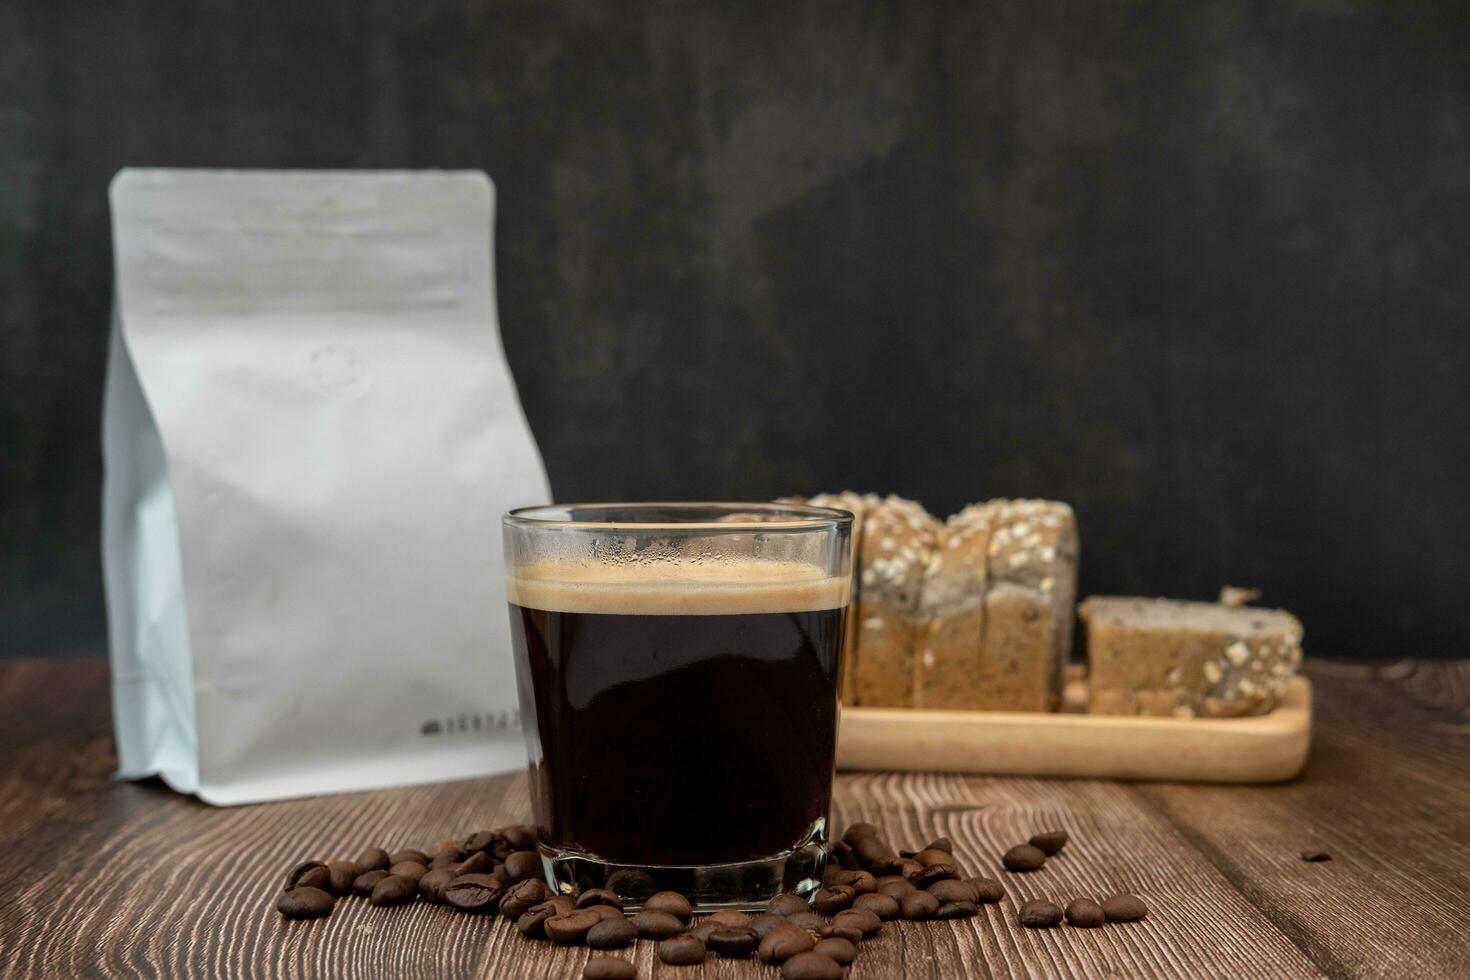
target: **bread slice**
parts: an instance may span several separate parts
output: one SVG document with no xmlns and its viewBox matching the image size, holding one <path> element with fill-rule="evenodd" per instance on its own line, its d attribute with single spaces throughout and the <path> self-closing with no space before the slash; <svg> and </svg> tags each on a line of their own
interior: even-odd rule
<svg viewBox="0 0 1470 980">
<path fill-rule="evenodd" d="M 1078 610 L 1086 625 L 1090 691 L 1089 712 L 1099 714 L 1225 717 L 1265 714 L 1275 707 L 1289 676 L 1299 668 L 1302 657 L 1302 625 L 1286 611 L 1164 599 L 1099 596 L 1088 598 Z"/>
<path fill-rule="evenodd" d="M 1070 656 L 1076 587 L 1078 540 L 1075 517 L 1068 504 L 1053 501 L 1000 499 L 973 505 L 950 518 L 940 535 L 939 555 L 926 574 L 922 602 L 925 625 L 916 662 L 915 705 L 921 707 L 990 710 L 1053 711 L 1060 707 L 1064 668 Z"/>
<path fill-rule="evenodd" d="M 891 495 L 873 503 L 866 510 L 859 562 L 855 672 L 852 703 L 867 707 L 911 707 L 914 702 L 914 652 L 919 623 L 919 602 L 924 574 L 933 554 L 938 522 L 917 502 Z"/>
</svg>

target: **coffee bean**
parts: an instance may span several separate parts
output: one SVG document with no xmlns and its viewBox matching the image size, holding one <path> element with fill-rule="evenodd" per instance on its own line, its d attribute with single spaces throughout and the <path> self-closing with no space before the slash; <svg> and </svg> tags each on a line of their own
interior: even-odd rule
<svg viewBox="0 0 1470 980">
<path fill-rule="evenodd" d="M 637 902 L 657 892 L 656 881 L 647 873 L 639 870 L 621 869 L 608 876 L 604 886 L 624 898 L 625 902 Z"/>
<path fill-rule="evenodd" d="M 770 913 L 766 913 L 752 917 L 748 927 L 755 931 L 758 939 L 763 938 L 768 932 L 782 925 L 789 924 L 784 916 Z"/>
<path fill-rule="evenodd" d="M 1052 902 L 1042 899 L 1032 899 L 1024 903 L 1019 910 L 1019 921 L 1022 926 L 1029 928 L 1049 928 L 1058 925 L 1062 920 L 1063 914 L 1061 909 Z"/>
<path fill-rule="evenodd" d="M 1080 897 L 1073 900 L 1066 906 L 1065 913 L 1066 920 L 1073 926 L 1084 928 L 1092 928 L 1100 926 L 1104 923 L 1106 917 L 1102 906 L 1091 898 Z"/>
<path fill-rule="evenodd" d="M 958 877 L 958 871 L 954 866 L 947 864 L 933 864 L 926 867 L 911 879 L 913 885 L 920 888 L 927 888 L 937 882 Z"/>
<path fill-rule="evenodd" d="M 289 891 L 283 892 L 278 898 L 277 909 L 280 914 L 289 919 L 310 919 L 328 916 L 334 908 L 335 901 L 334 897 L 321 889 L 311 886 L 299 886 Z"/>
<path fill-rule="evenodd" d="M 545 901 L 548 897 L 548 889 L 542 881 L 533 878 L 521 881 L 508 888 L 501 898 L 500 905 L 500 913 L 504 917 L 514 921 L 533 907 Z M 432 871 L 424 880 L 433 875 Z"/>
<path fill-rule="evenodd" d="M 876 878 L 868 872 L 859 870 L 840 871 L 832 880 L 832 885 L 844 885 L 852 888 L 856 894 L 869 894 L 878 891 L 878 886 Z"/>
<path fill-rule="evenodd" d="M 853 903 L 852 908 L 870 911 L 881 920 L 889 920 L 897 917 L 899 913 L 899 902 L 891 896 L 880 894 L 871 894 L 858 897 Z"/>
<path fill-rule="evenodd" d="M 860 930 L 865 937 L 875 934 L 881 929 L 882 921 L 875 913 L 867 909 L 852 908 L 841 913 L 832 919 L 832 924 L 851 924 Z"/>
<path fill-rule="evenodd" d="M 875 824 L 864 822 L 857 822 L 848 826 L 840 839 L 847 844 L 855 846 L 857 841 L 862 838 L 876 836 L 880 834 L 879 828 Z"/>
<path fill-rule="evenodd" d="M 922 920 L 933 916 L 938 910 L 941 904 L 940 899 L 928 891 L 913 890 L 903 897 L 900 902 L 900 911 L 903 918 L 907 920 Z"/>
<path fill-rule="evenodd" d="M 816 941 L 809 930 L 788 924 L 769 931 L 760 941 L 758 947 L 758 954 L 761 960 L 767 963 L 779 964 L 791 957 L 814 948 Z"/>
<path fill-rule="evenodd" d="M 705 944 L 694 936 L 686 934 L 671 937 L 659 943 L 657 950 L 660 960 L 668 965 L 677 966 L 695 965 L 703 962 L 706 952 Z"/>
<path fill-rule="evenodd" d="M 576 899 L 577 908 L 585 908 L 592 905 L 609 905 L 621 910 L 623 906 L 622 899 L 614 892 L 604 888 L 593 888 L 582 892 Z"/>
<path fill-rule="evenodd" d="M 619 908 L 602 904 L 586 906 L 586 910 L 591 911 L 598 915 L 600 919 L 604 920 L 614 918 L 626 918 L 624 912 Z"/>
<path fill-rule="evenodd" d="M 288 891 L 300 887 L 308 887 L 326 891 L 331 891 L 331 874 L 326 864 L 316 861 L 306 861 L 294 866 L 287 874 L 284 884 L 284 890 Z"/>
<path fill-rule="evenodd" d="M 462 852 L 467 855 L 477 852 L 491 853 L 492 857 L 497 844 L 503 843 L 503 838 L 491 831 L 481 831 L 470 835 L 463 842 L 461 846 Z"/>
<path fill-rule="evenodd" d="M 759 940 L 754 930 L 748 927 L 722 927 L 711 933 L 705 943 L 708 950 L 726 958 L 744 958 L 750 956 L 757 947 Z"/>
<path fill-rule="evenodd" d="M 553 916 L 544 921 L 542 928 L 545 934 L 556 945 L 576 945 L 583 942 L 590 929 L 603 920 L 595 913 L 585 909 L 581 909 Z"/>
<path fill-rule="evenodd" d="M 899 874 L 885 874 L 875 878 L 876 890 L 880 890 L 884 885 L 895 883 L 901 883 L 907 885 L 911 885 L 907 878 Z"/>
<path fill-rule="evenodd" d="M 1316 862 L 1331 861 L 1332 857 L 1330 853 L 1320 850 L 1305 850 L 1300 852 L 1300 856 L 1303 861 L 1310 862 Z"/>
<path fill-rule="evenodd" d="M 1101 903 L 1107 921 L 1118 923 L 1132 922 L 1142 920 L 1147 914 L 1147 907 L 1141 898 L 1127 893 L 1119 893 L 1108 898 Z"/>
<path fill-rule="evenodd" d="M 556 895 L 549 898 L 539 906 L 533 906 L 532 910 L 545 906 L 551 909 L 553 914 L 562 914 L 576 910 L 575 901 L 569 897 L 560 895 Z"/>
<path fill-rule="evenodd" d="M 935 850 L 944 852 L 952 856 L 954 853 L 954 848 L 950 839 L 946 837 L 940 837 L 926 844 L 923 850 Z"/>
<path fill-rule="evenodd" d="M 892 871 L 902 876 L 906 879 L 910 879 L 922 871 L 926 867 L 914 859 L 903 859 L 893 862 L 890 866 Z"/>
<path fill-rule="evenodd" d="M 471 853 L 459 866 L 457 870 L 461 874 L 471 874 L 490 873 L 494 865 L 492 858 L 483 851 Z"/>
<path fill-rule="evenodd" d="M 655 911 L 667 913 L 673 916 L 681 922 L 687 924 L 692 919 L 692 906 L 688 899 L 679 892 L 666 890 L 655 893 L 645 899 L 642 906 L 644 911 Z"/>
<path fill-rule="evenodd" d="M 355 894 L 365 897 L 369 897 L 377 883 L 389 875 L 384 868 L 361 873 L 353 882 L 353 890 Z"/>
<path fill-rule="evenodd" d="M 443 898 L 448 904 L 461 911 L 478 914 L 493 914 L 498 910 L 499 902 L 506 889 L 506 880 L 495 875 L 472 874 L 458 876 L 442 890 Z"/>
<path fill-rule="evenodd" d="M 390 874 L 392 865 L 409 862 L 418 863 L 426 867 L 431 859 L 427 854 L 416 849 L 405 849 L 390 853 Z"/>
<path fill-rule="evenodd" d="M 901 902 L 903 897 L 909 893 L 916 890 L 913 884 L 905 880 L 906 881 L 891 882 L 880 887 L 876 894 L 886 895 L 895 899 Z"/>
<path fill-rule="evenodd" d="M 926 890 L 941 902 L 958 901 L 978 902 L 979 898 L 978 892 L 975 886 L 967 882 L 954 879 L 946 879 L 934 883 Z"/>
<path fill-rule="evenodd" d="M 843 965 L 850 965 L 856 957 L 856 948 L 853 942 L 847 939 L 836 937 L 829 937 L 818 941 L 813 951 L 821 954 Z"/>
<path fill-rule="evenodd" d="M 965 878 L 965 883 L 974 887 L 976 891 L 976 902 L 983 904 L 998 903 L 1004 896 L 1004 889 L 998 880 L 986 877 Z"/>
<path fill-rule="evenodd" d="M 1008 870 L 1014 872 L 1029 872 L 1042 868 L 1046 859 L 1045 853 L 1039 848 L 1029 844 L 1022 844 L 1012 848 L 1005 853 L 1002 860 L 1003 866 Z"/>
<path fill-rule="evenodd" d="M 582 976 L 585 980 L 635 980 L 637 973 L 635 965 L 630 960 L 607 956 L 592 957 L 584 966 Z"/>
<path fill-rule="evenodd" d="M 505 864 L 508 875 L 513 881 L 521 881 L 539 877 L 542 872 L 542 866 L 540 854 L 530 851 L 517 851 L 509 855 L 506 859 Z M 616 894 L 610 891 L 606 893 L 616 898 Z M 617 902 L 621 908 L 621 899 Z"/>
<path fill-rule="evenodd" d="M 749 926 L 751 917 L 745 913 L 732 909 L 726 909 L 715 912 L 707 918 L 711 921 L 733 927 Z"/>
<path fill-rule="evenodd" d="M 838 924 L 834 922 L 820 930 L 819 935 L 823 938 L 841 938 L 855 944 L 865 938 L 861 930 L 849 924 Z"/>
<path fill-rule="evenodd" d="M 965 901 L 952 901 L 941 903 L 935 915 L 936 919 L 947 919 L 966 918 L 974 916 L 979 911 L 976 903 Z"/>
<path fill-rule="evenodd" d="M 458 870 L 459 860 L 456 848 L 456 852 L 441 852 L 432 856 L 428 866 L 430 870 L 451 869 Z"/>
<path fill-rule="evenodd" d="M 938 865 L 953 865 L 955 859 L 952 853 L 934 848 L 927 848 L 920 851 L 913 856 L 913 860 L 926 867 Z"/>
<path fill-rule="evenodd" d="M 454 860 L 458 860 L 461 855 L 460 842 L 454 839 L 440 839 L 431 846 L 428 852 L 431 859 L 445 853 L 451 854 Z"/>
<path fill-rule="evenodd" d="M 388 869 L 390 875 L 409 878 L 416 883 L 429 871 L 426 865 L 415 861 L 405 861 L 396 863 Z"/>
<path fill-rule="evenodd" d="M 457 876 L 452 870 L 445 868 L 431 870 L 418 880 L 418 886 L 419 894 L 429 902 L 438 904 L 444 901 L 443 891 Z"/>
<path fill-rule="evenodd" d="M 807 911 L 786 917 L 786 923 L 818 933 L 828 923 L 823 917 L 811 911 Z"/>
<path fill-rule="evenodd" d="M 391 864 L 390 855 L 383 848 L 371 847 L 364 849 L 359 855 L 354 863 L 358 866 L 362 873 L 378 870 L 386 871 Z"/>
<path fill-rule="evenodd" d="M 418 891 L 417 882 L 404 876 L 389 874 L 377 882 L 372 891 L 369 900 L 372 905 L 378 907 L 395 906 L 412 902 Z"/>
<path fill-rule="evenodd" d="M 1029 843 L 1039 849 L 1047 856 L 1053 856 L 1060 852 L 1069 840 L 1068 832 L 1059 830 L 1035 834 L 1029 839 Z"/>
<path fill-rule="evenodd" d="M 614 949 L 629 946 L 638 936 L 638 929 L 625 917 L 620 914 L 614 918 L 607 918 L 597 923 L 588 930 L 586 937 L 587 945 L 595 949 Z"/>
<path fill-rule="evenodd" d="M 342 896 L 350 894 L 352 889 L 352 883 L 358 875 L 362 873 L 355 863 L 348 861 L 337 860 L 327 862 L 330 888 L 331 893 L 337 896 Z"/>
<path fill-rule="evenodd" d="M 842 980 L 845 972 L 842 965 L 828 956 L 818 953 L 813 950 L 797 954 L 784 962 L 781 971 L 782 980 Z"/>
<path fill-rule="evenodd" d="M 824 915 L 830 916 L 850 907 L 857 896 L 856 892 L 852 887 L 843 885 L 835 885 L 817 891 L 813 899 L 812 907 L 818 912 Z M 801 911 L 806 912 L 805 902 L 803 902 Z"/>
<path fill-rule="evenodd" d="M 502 829 L 501 834 L 511 850 L 516 851 L 534 850 L 538 840 L 538 834 L 535 828 L 527 825 L 513 825 Z"/>
<path fill-rule="evenodd" d="M 709 936 L 720 929 L 730 928 L 717 922 L 713 922 L 705 919 L 686 929 L 689 934 L 694 936 L 702 942 L 707 942 Z M 779 917 L 781 924 L 785 923 L 785 919 Z"/>
<path fill-rule="evenodd" d="M 555 908 L 547 904 L 543 904 L 526 911 L 516 922 L 516 928 L 522 935 L 528 938 L 546 938 L 543 929 L 545 921 L 558 913 Z"/>
<path fill-rule="evenodd" d="M 856 866 L 856 862 L 851 845 L 844 841 L 838 840 L 829 845 L 829 863 L 834 863 L 840 868 L 853 870 Z"/>
<path fill-rule="evenodd" d="M 637 930 L 640 938 L 655 940 L 667 939 L 683 931 L 683 924 L 670 913 L 645 910 L 633 916 L 630 920 Z"/>
<path fill-rule="evenodd" d="M 860 865 L 870 870 L 880 868 L 886 868 L 899 858 L 896 853 L 885 841 L 876 836 L 865 836 L 852 843 L 855 856 Z"/>
<path fill-rule="evenodd" d="M 811 907 L 804 899 L 794 894 L 784 893 L 776 896 L 769 902 L 766 909 L 768 913 L 783 916 L 787 916 L 801 912 L 809 911 Z M 818 895 L 822 894 L 819 890 Z"/>
<path fill-rule="evenodd" d="M 490 873 L 509 882 L 510 878 L 506 870 L 504 862 L 495 862 Z"/>
</svg>

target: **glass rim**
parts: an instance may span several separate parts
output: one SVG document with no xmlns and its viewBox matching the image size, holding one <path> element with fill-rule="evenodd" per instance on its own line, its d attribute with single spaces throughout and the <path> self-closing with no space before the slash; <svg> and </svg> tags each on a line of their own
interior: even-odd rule
<svg viewBox="0 0 1470 980">
<path fill-rule="evenodd" d="M 629 502 L 597 502 L 539 505 L 514 508 L 503 515 L 502 521 L 505 526 L 532 529 L 574 529 L 684 532 L 689 531 L 775 531 L 818 530 L 852 524 L 855 518 L 851 511 L 801 504 L 716 501 L 633 501 Z M 772 515 L 759 521 L 715 520 L 595 521 L 578 519 L 568 515 L 580 508 L 626 509 L 630 511 L 659 509 L 667 511 L 724 510 L 732 514 L 755 513 Z"/>
</svg>

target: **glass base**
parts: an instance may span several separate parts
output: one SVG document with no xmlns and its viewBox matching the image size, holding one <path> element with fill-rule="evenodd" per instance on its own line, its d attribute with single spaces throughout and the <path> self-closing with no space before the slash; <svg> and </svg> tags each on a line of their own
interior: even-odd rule
<svg viewBox="0 0 1470 980">
<path fill-rule="evenodd" d="M 781 854 L 742 862 L 707 865 L 659 865 L 610 862 L 582 852 L 561 850 L 543 845 L 539 847 L 548 883 L 561 894 L 572 895 L 590 888 L 607 888 L 619 895 L 628 911 L 637 911 L 647 897 L 661 890 L 674 890 L 686 896 L 698 912 L 723 909 L 762 910 L 774 895 L 790 892 L 805 897 L 820 887 L 826 862 L 825 839 L 826 823 L 823 817 L 814 822 L 801 842 Z"/>
</svg>

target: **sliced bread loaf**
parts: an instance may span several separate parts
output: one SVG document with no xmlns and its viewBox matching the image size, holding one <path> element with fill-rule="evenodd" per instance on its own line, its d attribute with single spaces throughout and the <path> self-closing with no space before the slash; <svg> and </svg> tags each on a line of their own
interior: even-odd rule
<svg viewBox="0 0 1470 980">
<path fill-rule="evenodd" d="M 908 707 L 913 705 L 914 654 L 923 576 L 932 556 L 938 522 L 916 502 L 893 496 L 872 503 L 866 510 L 859 561 L 855 672 L 852 702 L 862 706 Z"/>
<path fill-rule="evenodd" d="M 1301 666 L 1303 629 L 1298 619 L 1285 611 L 1163 599 L 1099 596 L 1088 598 L 1078 610 L 1086 626 L 1091 713 L 1103 714 L 1223 717 L 1265 714 L 1274 707 L 1289 676 Z"/>
</svg>

